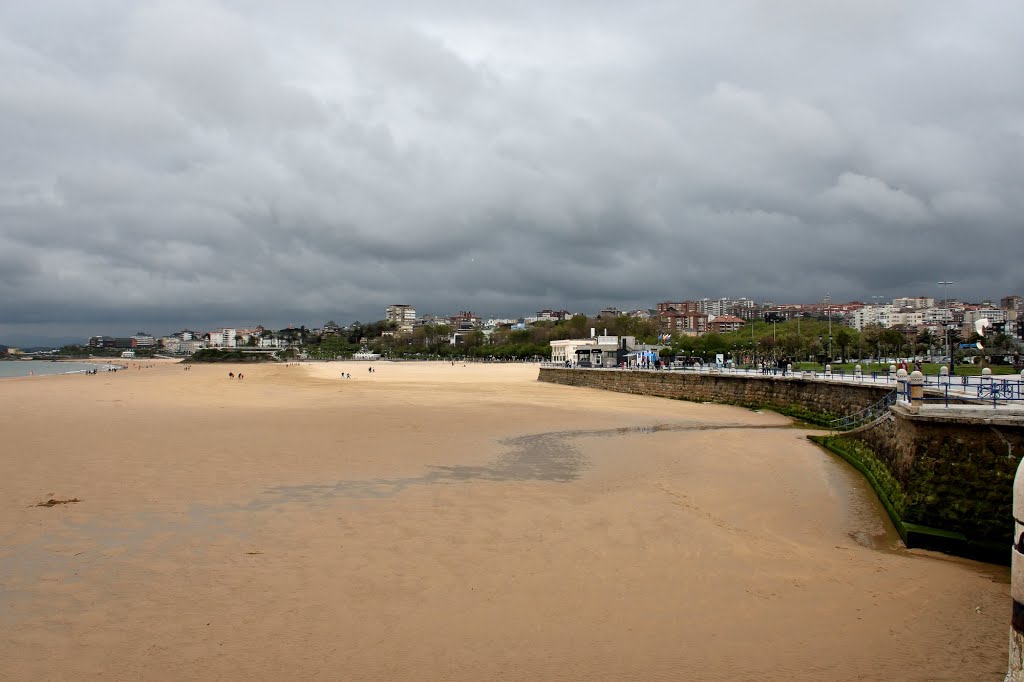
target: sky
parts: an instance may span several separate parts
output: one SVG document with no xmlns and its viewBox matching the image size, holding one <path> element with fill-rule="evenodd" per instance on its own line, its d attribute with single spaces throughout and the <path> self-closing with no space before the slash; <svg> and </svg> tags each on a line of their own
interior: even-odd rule
<svg viewBox="0 0 1024 682">
<path fill-rule="evenodd" d="M 488 1 L 44 0 L 0 3 L 0 343 L 22 344 L 146 330 L 157 335 L 188 328 L 381 320 L 388 303 L 410 303 L 421 313 L 519 317 L 547 308 L 593 313 L 603 307 L 648 308 L 663 300 L 727 296 L 797 302 L 945 295 L 938 281 L 953 281 L 949 295 L 971 301 L 1024 293 L 1024 2 L 921 0 L 724 0 L 720 2 Z"/>
</svg>

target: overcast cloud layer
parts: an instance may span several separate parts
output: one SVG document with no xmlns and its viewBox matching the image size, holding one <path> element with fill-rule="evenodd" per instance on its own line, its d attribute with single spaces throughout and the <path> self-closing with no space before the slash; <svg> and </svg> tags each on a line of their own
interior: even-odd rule
<svg viewBox="0 0 1024 682">
<path fill-rule="evenodd" d="M 797 301 L 868 299 L 874 295 L 942 295 L 937 280 L 956 281 L 951 294 L 971 300 L 1023 292 L 1024 264 L 1024 3 L 845 0 L 749 2 L 342 2 L 225 0 L 109 1 L 0 2 L 0 340 L 146 330 L 160 334 L 188 325 L 379 320 L 387 303 L 403 302 L 440 315 L 467 308 L 484 315 L 523 315 L 548 306 L 593 313 L 602 306 L 650 307 L 660 300 L 727 295 Z"/>
</svg>

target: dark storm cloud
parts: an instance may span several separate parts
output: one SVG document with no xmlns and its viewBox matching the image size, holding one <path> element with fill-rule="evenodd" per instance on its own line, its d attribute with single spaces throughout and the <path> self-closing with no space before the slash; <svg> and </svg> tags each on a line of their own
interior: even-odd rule
<svg viewBox="0 0 1024 682">
<path fill-rule="evenodd" d="M 792 300 L 938 294 L 936 280 L 956 280 L 956 296 L 979 298 L 1020 292 L 1024 96 L 1016 70 L 1024 60 L 1024 7 L 1018 3 L 884 2 L 574 3 L 282 3 L 217 0 L 67 2 L 0 5 L 0 334 L 115 324 L 122 332 L 143 324 L 158 333 L 187 324 L 379 319 L 387 302 L 411 302 L 421 311 L 517 315 L 552 306 L 588 311 L 607 304 L 647 307 L 662 299 L 724 295 Z"/>
</svg>

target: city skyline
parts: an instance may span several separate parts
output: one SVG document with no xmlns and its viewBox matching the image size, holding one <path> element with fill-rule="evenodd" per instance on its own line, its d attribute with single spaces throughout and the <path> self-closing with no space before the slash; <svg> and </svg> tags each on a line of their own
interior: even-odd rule
<svg viewBox="0 0 1024 682">
<path fill-rule="evenodd" d="M 1008 303 L 1012 309 L 1019 311 L 1021 295 L 1012 295 L 1005 297 L 990 297 L 977 301 L 964 301 L 953 297 L 943 300 L 937 297 L 898 296 L 887 299 L 876 295 L 871 302 L 830 300 L 830 296 L 818 301 L 775 301 L 745 297 L 704 297 L 700 299 L 687 298 L 682 302 L 694 305 L 704 304 L 700 311 L 713 311 L 709 318 L 730 318 L 737 304 L 753 313 L 753 319 L 760 320 L 788 311 L 786 319 L 794 318 L 793 309 L 803 308 L 807 317 L 821 316 L 822 307 L 833 306 L 836 320 L 844 317 L 843 310 L 861 305 L 865 311 L 872 308 L 919 309 L 942 309 L 948 304 L 958 310 L 968 307 L 991 307 L 997 309 Z M 336 316 L 316 321 L 307 320 L 278 324 L 250 320 L 242 322 L 226 323 L 222 320 L 208 324 L 171 324 L 174 330 L 163 329 L 153 336 L 162 337 L 185 331 L 201 335 L 229 329 L 241 331 L 263 328 L 272 333 L 279 330 L 306 328 L 312 331 L 333 323 L 345 329 L 356 323 L 367 324 L 399 319 L 392 316 L 392 309 L 409 309 L 402 318 L 408 329 L 399 329 L 404 333 L 410 332 L 414 323 L 418 324 L 429 318 L 436 318 L 439 324 L 472 312 L 460 310 L 458 314 L 454 312 L 417 311 L 417 306 L 406 303 L 388 305 L 382 315 L 349 320 L 338 321 Z M 595 311 L 570 311 L 559 307 L 535 310 L 530 313 L 505 316 L 473 313 L 482 323 L 497 319 L 503 322 L 550 319 L 547 314 L 566 313 L 570 316 L 581 314 L 593 319 L 609 311 L 615 314 L 629 315 L 638 312 L 650 313 L 652 317 L 658 317 L 662 307 L 674 303 L 666 299 L 654 305 L 623 309 L 611 305 Z M 39 347 L 81 343 L 82 337 L 68 336 L 64 337 L 20 338 L 0 338 L 0 345 Z M 93 328 L 86 337 L 129 337 L 150 332 L 139 329 L 140 325 L 130 325 L 99 332 Z M 861 327 L 852 318 L 850 325 L 857 329 Z M 931 305 L 922 305 L 929 300 Z M 746 322 L 750 315 L 742 318 Z"/>
<path fill-rule="evenodd" d="M 8 3 L 0 7 L 0 48 L 5 75 L 0 100 L 0 343 L 27 345 L 122 330 L 379 319 L 384 307 L 414 292 L 425 309 L 513 317 L 546 307 L 586 310 L 646 308 L 684 293 L 693 298 L 740 292 L 778 301 L 858 300 L 905 295 L 978 300 L 1022 293 L 1019 215 L 1024 214 L 1024 95 L 1014 65 L 1024 62 L 1024 5 L 1008 1 L 969 5 L 953 2 L 687 3 L 391 3 L 387 8 L 303 0 L 285 5 L 224 0 L 97 0 L 87 3 Z"/>
</svg>

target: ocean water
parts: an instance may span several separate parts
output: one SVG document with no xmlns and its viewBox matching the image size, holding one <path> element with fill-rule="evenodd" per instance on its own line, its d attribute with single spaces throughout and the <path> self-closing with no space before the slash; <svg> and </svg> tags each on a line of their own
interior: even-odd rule
<svg viewBox="0 0 1024 682">
<path fill-rule="evenodd" d="M 61 362 L 32 360 L 24 361 L 15 360 L 0 362 L 0 378 L 20 377 L 75 373 L 83 373 L 87 370 L 97 368 L 101 373 L 107 370 L 108 364 L 77 362 Z"/>
</svg>

